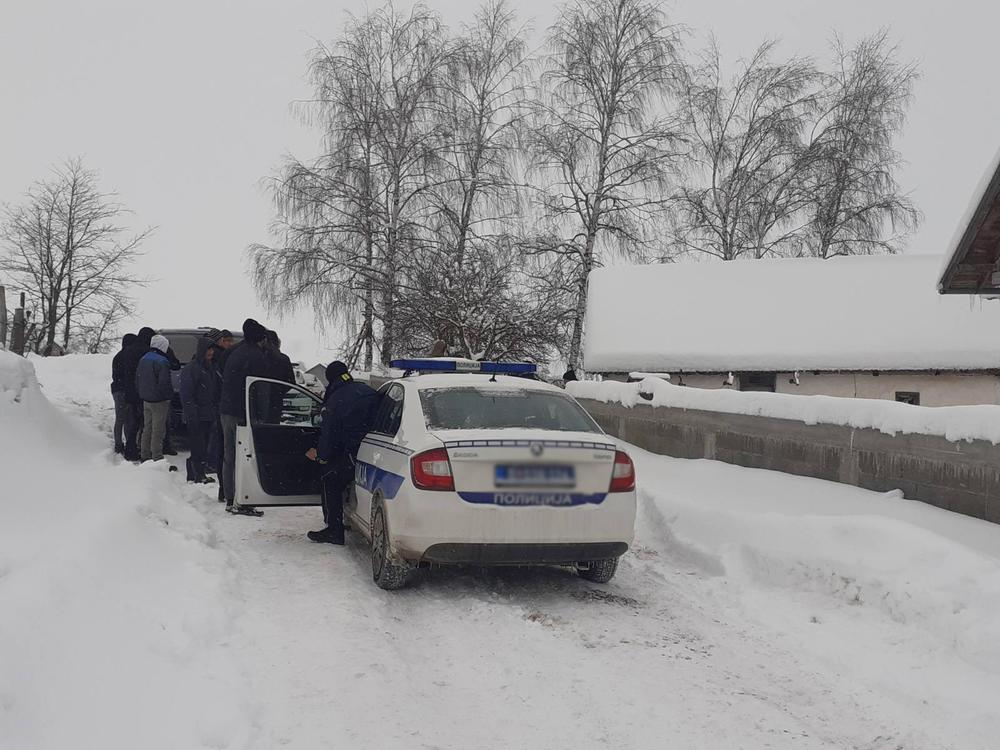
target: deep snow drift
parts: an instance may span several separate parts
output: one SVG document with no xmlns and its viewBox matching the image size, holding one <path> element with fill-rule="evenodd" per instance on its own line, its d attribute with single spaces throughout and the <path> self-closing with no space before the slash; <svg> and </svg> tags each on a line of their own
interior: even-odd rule
<svg viewBox="0 0 1000 750">
<path fill-rule="evenodd" d="M 217 542 L 200 514 L 185 502 L 163 466 L 134 467 L 117 463 L 103 434 L 52 406 L 39 387 L 31 363 L 0 350 L 0 747 L 13 750 L 153 748 L 225 748 L 243 743 L 251 729 L 249 705 L 244 702 L 238 665 L 226 646 L 231 622 L 225 554 L 213 548 Z M 64 365 L 90 364 L 89 358 L 73 358 Z M 95 356 L 92 363 L 107 366 L 109 359 Z"/>
<path fill-rule="evenodd" d="M 504 571 L 436 570 L 420 576 L 412 589 L 389 594 L 373 587 L 366 546 L 352 534 L 346 549 L 308 543 L 303 534 L 320 520 L 317 509 L 273 509 L 260 519 L 227 516 L 207 489 L 186 487 L 179 475 L 116 463 L 100 430 L 111 424 L 107 356 L 35 360 L 41 392 L 24 362 L 3 354 L 0 367 L 0 747 L 27 750 L 58 748 L 246 748 L 250 750 L 346 748 L 863 748 L 867 750 L 992 750 L 1000 733 L 1000 589 L 1000 527 L 888 495 L 777 473 L 655 456 L 632 448 L 639 474 L 640 508 L 636 543 L 611 585 L 594 586 L 563 570 Z M 42 393 L 89 424 L 50 406 Z"/>
</svg>

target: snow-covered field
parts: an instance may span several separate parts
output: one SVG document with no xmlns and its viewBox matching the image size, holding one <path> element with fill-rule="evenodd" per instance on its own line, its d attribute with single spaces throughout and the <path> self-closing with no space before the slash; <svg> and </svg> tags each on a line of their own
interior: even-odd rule
<svg viewBox="0 0 1000 750">
<path fill-rule="evenodd" d="M 785 475 L 655 456 L 636 450 L 641 504 L 635 547 L 611 585 L 594 586 L 563 570 L 432 571 L 402 593 L 381 592 L 371 582 L 366 548 L 354 538 L 342 549 L 308 543 L 303 532 L 320 524 L 318 509 L 271 510 L 261 519 L 226 516 L 209 490 L 185 486 L 182 475 L 117 462 L 106 435 L 111 419 L 107 356 L 36 360 L 40 391 L 24 362 L 0 351 L 0 748 L 22 750 L 69 748 L 480 748 L 983 748 L 997 748 L 1000 721 L 1000 528 L 889 495 Z"/>
</svg>

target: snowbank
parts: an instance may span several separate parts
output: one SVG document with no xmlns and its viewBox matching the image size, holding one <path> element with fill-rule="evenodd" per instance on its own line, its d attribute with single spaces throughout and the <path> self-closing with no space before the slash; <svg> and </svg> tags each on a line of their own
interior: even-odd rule
<svg viewBox="0 0 1000 750">
<path fill-rule="evenodd" d="M 242 688 L 243 680 L 226 643 L 233 621 L 229 607 L 227 563 L 202 515 L 186 501 L 180 485 L 159 465 L 115 464 L 109 439 L 54 407 L 43 394 L 30 362 L 0 351 L 0 661 L 0 747 L 39 750 L 72 748 L 222 748 L 243 746 L 252 730 L 252 713 Z M 105 381 L 105 405 L 111 402 Z"/>
<path fill-rule="evenodd" d="M 595 372 L 692 372 L 842 370 L 976 370 L 1000 368 L 1000 348 L 992 345 L 1000 325 L 1000 307 L 964 297 L 943 297 L 935 291 L 941 259 L 937 254 L 816 259 L 791 259 L 721 262 L 694 262 L 601 268 L 590 274 L 584 350 L 585 369 Z"/>
<path fill-rule="evenodd" d="M 787 419 L 812 424 L 827 424 L 874 429 L 887 434 L 921 434 L 942 436 L 951 441 L 985 440 L 1000 445 L 1000 406 L 986 405 L 942 407 L 924 407 L 882 400 L 700 389 L 675 385 L 658 378 L 648 378 L 639 382 L 627 383 L 608 381 L 580 381 L 568 383 L 566 389 L 576 397 L 627 406 L 648 405 Z M 651 400 L 644 399 L 640 394 L 651 395 Z"/>
<path fill-rule="evenodd" d="M 850 633 L 859 633 L 857 619 L 870 616 L 884 623 L 889 640 L 934 654 L 951 653 L 985 672 L 1000 676 L 1000 526 L 903 499 L 899 492 L 879 494 L 839 484 L 704 461 L 688 461 L 658 456 L 632 447 L 643 499 L 649 511 L 647 520 L 688 565 L 737 583 L 759 618 L 780 622 L 788 632 L 799 630 L 815 647 L 828 638 L 830 649 L 840 648 Z M 885 654 L 880 654 L 872 663 L 885 669 Z M 867 644 L 857 643 L 858 652 L 865 653 Z M 971 684 L 964 693 L 976 694 Z"/>
</svg>

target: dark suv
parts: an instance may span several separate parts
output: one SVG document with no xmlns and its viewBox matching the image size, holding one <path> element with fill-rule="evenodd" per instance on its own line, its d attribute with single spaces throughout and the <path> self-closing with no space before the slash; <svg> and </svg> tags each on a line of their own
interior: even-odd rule
<svg viewBox="0 0 1000 750">
<path fill-rule="evenodd" d="M 182 366 L 191 361 L 197 352 L 197 342 L 199 337 L 206 336 L 212 329 L 207 326 L 197 328 L 175 328 L 161 329 L 157 332 L 168 339 L 170 348 Z M 174 395 L 171 402 L 170 419 L 170 427 L 172 432 L 184 432 L 182 408 L 179 395 L 180 371 L 175 369 L 172 373 L 172 380 Z M 243 338 L 238 328 L 233 332 L 234 342 L 238 343 Z"/>
</svg>

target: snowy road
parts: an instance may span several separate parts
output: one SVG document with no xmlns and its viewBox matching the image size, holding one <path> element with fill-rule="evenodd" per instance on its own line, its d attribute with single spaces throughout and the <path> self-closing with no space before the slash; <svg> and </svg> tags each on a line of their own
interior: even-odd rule
<svg viewBox="0 0 1000 750">
<path fill-rule="evenodd" d="M 366 548 L 352 535 L 346 549 L 308 543 L 303 534 L 319 522 L 319 509 L 272 509 L 259 519 L 227 516 L 210 492 L 183 484 L 182 474 L 169 478 L 175 499 L 203 516 L 210 545 L 224 560 L 218 588 L 228 619 L 211 652 L 229 655 L 242 679 L 220 682 L 220 704 L 235 703 L 252 725 L 247 737 L 202 732 L 204 747 L 611 748 L 845 748 L 884 749 L 993 748 L 1000 733 L 1000 650 L 995 639 L 1000 603 L 999 529 L 901 500 L 820 482 L 708 463 L 665 459 L 639 453 L 640 497 L 637 543 L 611 584 L 598 587 L 562 570 L 438 570 L 422 574 L 408 591 L 385 593 L 372 585 Z M 110 402 L 95 361 L 93 377 L 47 362 L 38 369 L 49 398 L 102 430 L 107 428 Z"/>
</svg>

